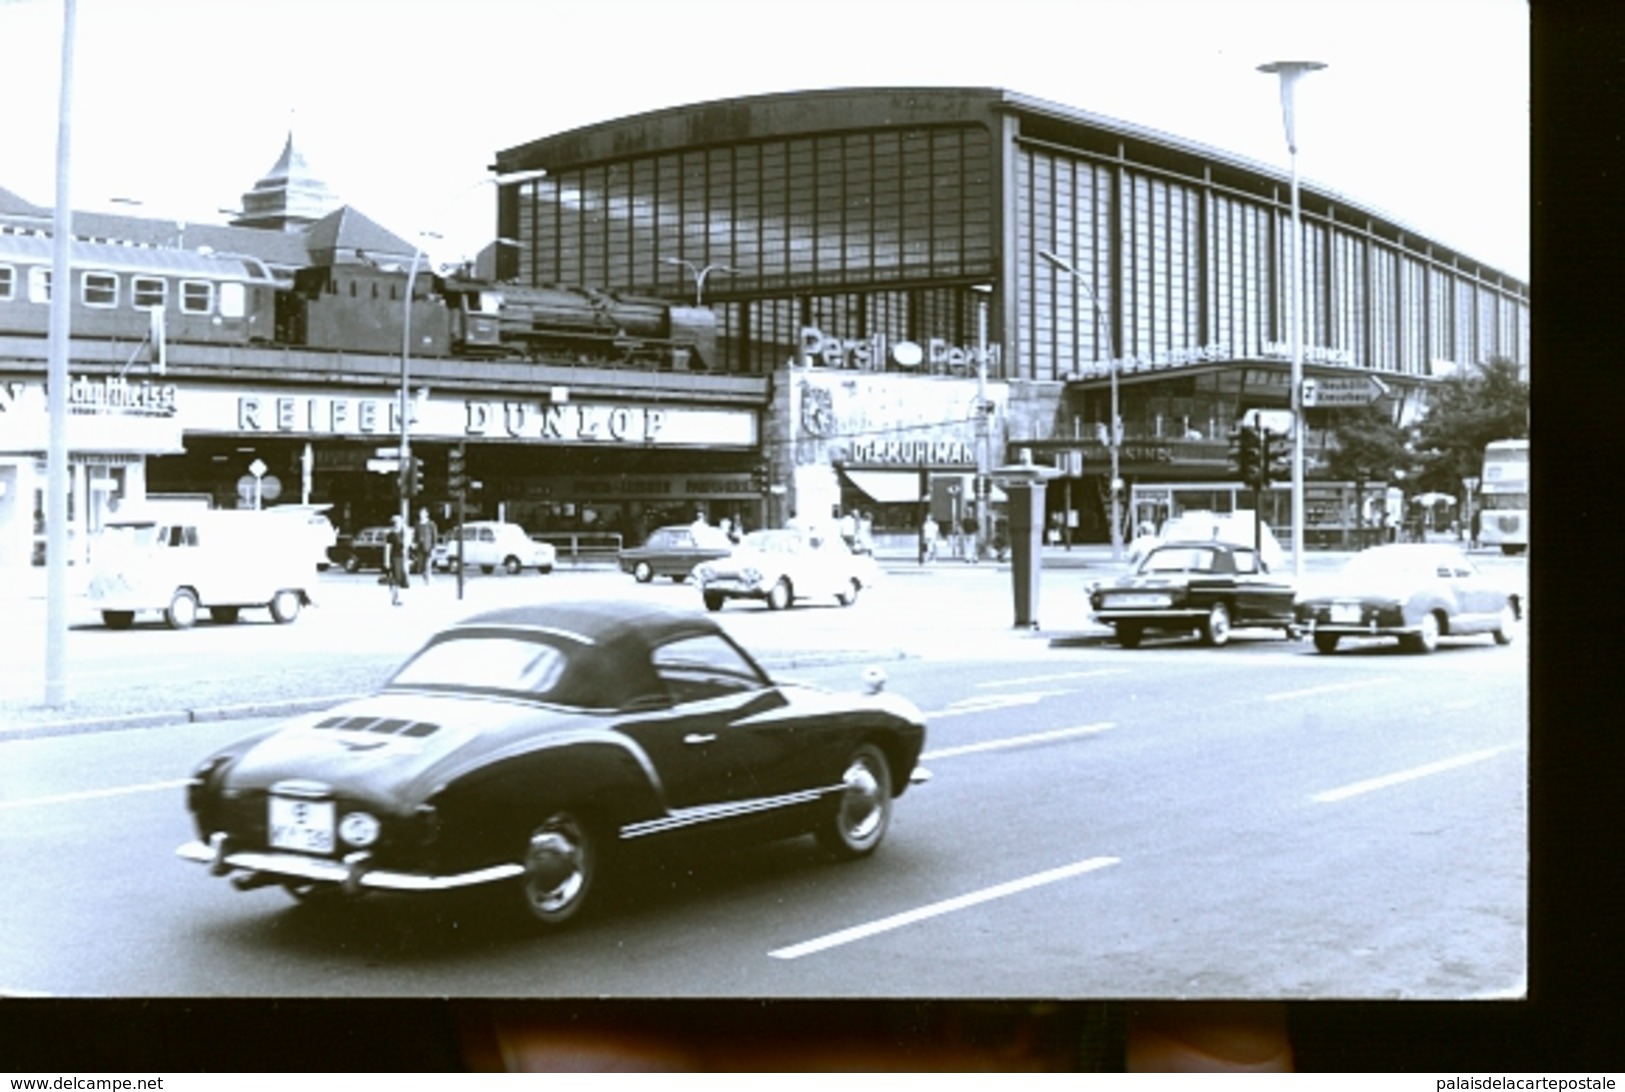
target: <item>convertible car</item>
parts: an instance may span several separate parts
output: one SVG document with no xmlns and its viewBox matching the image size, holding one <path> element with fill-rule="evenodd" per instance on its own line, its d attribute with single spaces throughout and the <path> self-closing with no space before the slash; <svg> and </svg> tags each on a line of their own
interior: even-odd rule
<svg viewBox="0 0 1625 1092">
<path fill-rule="evenodd" d="M 1354 555 L 1318 589 L 1303 596 L 1296 609 L 1300 621 L 1320 653 L 1333 653 L 1343 638 L 1395 637 L 1403 650 L 1422 653 L 1433 652 L 1442 637 L 1489 633 L 1497 644 L 1509 644 L 1522 610 L 1521 596 L 1481 572 L 1460 548 L 1441 544 L 1405 543 L 1376 546 Z"/>
<path fill-rule="evenodd" d="M 1274 627 L 1296 637 L 1293 584 L 1283 577 L 1272 575 L 1270 568 L 1253 548 L 1215 540 L 1166 542 L 1151 549 L 1130 574 L 1090 591 L 1092 618 L 1113 627 L 1118 642 L 1126 648 L 1136 648 L 1147 630 L 1199 635 L 1205 644 L 1220 647 L 1229 641 L 1232 627 Z"/>
<path fill-rule="evenodd" d="M 245 889 L 277 884 L 299 899 L 320 893 L 419 892 L 487 885 L 504 887 L 527 920 L 541 927 L 563 926 L 587 906 L 622 848 L 711 832 L 728 841 L 813 835 L 837 859 L 872 854 L 887 833 L 895 797 L 930 775 L 916 765 L 926 737 L 923 715 L 909 700 L 883 691 L 884 678 L 876 668 L 865 674 L 865 693 L 846 693 L 775 681 L 707 615 L 647 604 L 576 602 L 503 609 L 472 616 L 437 633 L 373 696 L 302 717 L 225 747 L 197 766 L 185 794 L 198 837 L 176 851 Z"/>
</svg>

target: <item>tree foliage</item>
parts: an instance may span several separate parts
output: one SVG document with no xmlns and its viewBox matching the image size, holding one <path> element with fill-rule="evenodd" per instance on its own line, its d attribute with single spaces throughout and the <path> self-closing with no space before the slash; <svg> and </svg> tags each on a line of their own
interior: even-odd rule
<svg viewBox="0 0 1625 1092">
<path fill-rule="evenodd" d="M 1484 447 L 1491 440 L 1529 437 L 1529 387 L 1523 382 L 1516 362 L 1498 357 L 1445 379 L 1431 391 L 1429 410 L 1416 427 L 1413 444 L 1418 460 L 1416 479 L 1422 488 L 1457 493 L 1464 479 L 1480 474 Z"/>
<path fill-rule="evenodd" d="M 1377 404 L 1336 410 L 1330 429 L 1333 440 L 1326 453 L 1327 476 L 1335 480 L 1346 480 L 1361 484 L 1375 481 L 1396 482 L 1399 470 L 1409 472 L 1415 459 L 1409 447 L 1408 431 L 1394 423 L 1389 412 Z"/>
</svg>

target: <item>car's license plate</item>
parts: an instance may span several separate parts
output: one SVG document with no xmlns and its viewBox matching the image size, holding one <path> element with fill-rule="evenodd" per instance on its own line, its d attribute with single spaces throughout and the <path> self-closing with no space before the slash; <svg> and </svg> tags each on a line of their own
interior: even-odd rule
<svg viewBox="0 0 1625 1092">
<path fill-rule="evenodd" d="M 315 854 L 331 854 L 334 847 L 335 808 L 332 801 L 318 801 L 272 796 L 269 803 L 269 842 L 271 847 Z"/>
<path fill-rule="evenodd" d="M 1331 621 L 1335 623 L 1356 624 L 1361 621 L 1361 612 L 1359 603 L 1350 603 L 1340 602 L 1331 604 L 1329 616 Z"/>
</svg>

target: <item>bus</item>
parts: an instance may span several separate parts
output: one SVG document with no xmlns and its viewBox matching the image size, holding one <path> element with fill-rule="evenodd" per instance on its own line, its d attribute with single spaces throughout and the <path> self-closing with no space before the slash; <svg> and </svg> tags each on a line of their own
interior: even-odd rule
<svg viewBox="0 0 1625 1092">
<path fill-rule="evenodd" d="M 1499 546 L 1504 554 L 1518 554 L 1526 550 L 1529 542 L 1529 441 L 1525 439 L 1494 440 L 1486 445 L 1480 482 L 1478 517 L 1479 521 L 1478 541 L 1485 546 Z"/>
</svg>

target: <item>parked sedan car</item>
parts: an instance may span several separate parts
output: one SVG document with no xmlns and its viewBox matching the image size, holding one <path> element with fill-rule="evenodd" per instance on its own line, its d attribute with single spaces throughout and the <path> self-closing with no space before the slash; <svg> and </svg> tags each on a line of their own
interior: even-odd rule
<svg viewBox="0 0 1625 1092">
<path fill-rule="evenodd" d="M 752 531 L 726 556 L 699 564 L 693 571 L 705 605 L 710 611 L 719 611 L 729 599 L 762 599 L 771 610 L 785 610 L 797 600 L 832 597 L 844 607 L 854 604 L 863 588 L 874 585 L 879 571 L 872 557 L 853 553 L 837 535 L 820 536 L 796 528 Z"/>
<path fill-rule="evenodd" d="M 239 889 L 279 885 L 300 899 L 315 893 L 416 892 L 499 885 L 535 926 L 560 927 L 578 916 L 631 843 L 663 847 L 706 832 L 728 842 L 812 835 L 837 859 L 873 854 L 888 831 L 894 800 L 928 775 L 917 767 L 927 727 L 915 704 L 883 690 L 883 677 L 871 670 L 866 693 L 847 693 L 776 681 L 708 615 L 642 603 L 578 602 L 500 609 L 465 619 L 433 635 L 374 696 L 348 702 L 225 746 L 196 766 L 185 794 L 198 837 L 176 852 L 233 879 Z"/>
<path fill-rule="evenodd" d="M 455 571 L 459 564 L 459 540 L 461 540 L 461 564 L 468 567 L 477 567 L 484 573 L 493 573 L 499 565 L 507 574 L 516 574 L 527 568 L 533 568 L 540 573 L 550 573 L 556 565 L 556 546 L 532 539 L 520 525 L 498 521 L 471 521 L 458 528 L 454 528 L 444 535 L 431 554 L 431 564 L 438 571 Z"/>
<path fill-rule="evenodd" d="M 1294 586 L 1287 578 L 1275 574 L 1252 547 L 1210 540 L 1163 543 L 1150 549 L 1131 573 L 1090 591 L 1092 618 L 1113 627 L 1118 642 L 1126 648 L 1136 648 L 1147 631 L 1195 633 L 1207 644 L 1220 647 L 1228 642 L 1233 628 L 1263 627 L 1278 628 L 1295 637 Z"/>
<path fill-rule="evenodd" d="M 365 569 L 383 569 L 387 538 L 390 528 L 386 526 L 363 527 L 346 541 L 341 536 L 329 555 L 347 572 L 352 573 Z"/>
<path fill-rule="evenodd" d="M 657 576 L 665 576 L 679 583 L 687 579 L 698 564 L 725 556 L 733 549 L 733 544 L 721 529 L 707 526 L 703 528 L 682 525 L 662 527 L 652 531 L 643 545 L 624 549 L 618 553 L 620 571 L 632 574 L 639 583 L 647 583 Z"/>
<path fill-rule="evenodd" d="M 1393 637 L 1408 651 L 1426 653 L 1435 650 L 1441 637 L 1489 633 L 1497 644 L 1508 644 L 1524 607 L 1519 594 L 1481 572 L 1461 548 L 1445 544 L 1402 543 L 1377 546 L 1354 555 L 1342 568 L 1297 604 L 1297 617 L 1320 653 L 1333 653 L 1344 637 Z"/>
</svg>

